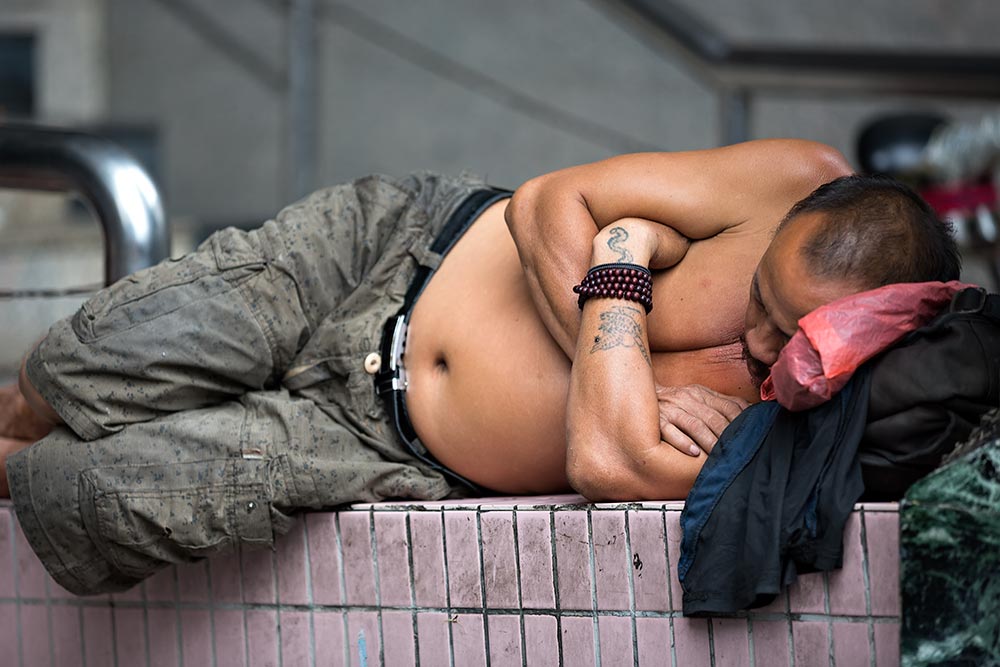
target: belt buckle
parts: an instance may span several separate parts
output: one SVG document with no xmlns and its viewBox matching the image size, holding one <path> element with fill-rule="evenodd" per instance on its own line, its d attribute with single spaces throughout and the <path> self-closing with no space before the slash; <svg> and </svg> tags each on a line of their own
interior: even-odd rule
<svg viewBox="0 0 1000 667">
<path fill-rule="evenodd" d="M 377 392 L 380 396 L 393 391 L 406 391 L 408 380 L 403 361 L 408 326 L 405 314 L 396 317 L 392 329 L 391 337 L 388 346 L 383 346 L 382 370 L 377 374 L 376 385 Z"/>
</svg>

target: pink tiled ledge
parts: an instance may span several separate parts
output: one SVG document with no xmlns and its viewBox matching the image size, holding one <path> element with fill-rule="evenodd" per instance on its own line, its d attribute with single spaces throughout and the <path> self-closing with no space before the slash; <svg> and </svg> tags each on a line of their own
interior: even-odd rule
<svg viewBox="0 0 1000 667">
<path fill-rule="evenodd" d="M 823 665 L 895 667 L 899 662 L 898 525 L 896 504 L 858 504 L 845 530 L 845 568 L 833 573 L 806 576 L 769 607 L 727 618 L 687 619 L 680 615 L 681 593 L 675 570 L 679 552 L 681 502 L 588 505 L 578 496 L 473 499 L 456 502 L 357 505 L 345 511 L 310 514 L 271 551 L 248 551 L 189 566 L 172 567 L 125 594 L 87 598 L 71 597 L 49 578 L 27 546 L 8 502 L 0 502 L 0 642 L 7 665 L 406 665 L 617 665 L 738 666 Z"/>
</svg>

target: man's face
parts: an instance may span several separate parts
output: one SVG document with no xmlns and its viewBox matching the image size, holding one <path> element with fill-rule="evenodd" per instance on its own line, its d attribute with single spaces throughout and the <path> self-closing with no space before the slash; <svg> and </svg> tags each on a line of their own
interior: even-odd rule
<svg viewBox="0 0 1000 667">
<path fill-rule="evenodd" d="M 750 296 L 745 319 L 745 331 L 742 339 L 744 355 L 751 377 L 758 386 L 767 377 L 781 350 L 798 328 L 798 320 L 814 309 L 848 294 L 856 293 L 858 289 L 848 283 L 815 277 L 800 251 L 815 227 L 822 223 L 822 215 L 814 213 L 802 215 L 787 224 L 773 240 L 759 263 L 750 287 Z"/>
</svg>

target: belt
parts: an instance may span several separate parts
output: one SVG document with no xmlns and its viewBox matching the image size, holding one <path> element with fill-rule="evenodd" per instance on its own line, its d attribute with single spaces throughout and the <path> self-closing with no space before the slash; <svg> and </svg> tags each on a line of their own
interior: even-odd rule
<svg viewBox="0 0 1000 667">
<path fill-rule="evenodd" d="M 403 360 L 409 316 L 415 303 L 435 271 L 421 264 L 405 296 L 403 306 L 384 325 L 380 345 L 381 367 L 374 377 L 375 391 L 384 401 L 393 424 L 400 438 L 415 457 L 475 492 L 482 492 L 482 488 L 439 463 L 419 440 L 408 414 L 405 399 L 407 379 Z M 511 191 L 492 188 L 486 188 L 472 193 L 463 200 L 452 214 L 430 247 L 431 251 L 443 256 L 487 207 L 499 200 L 510 196 Z"/>
</svg>

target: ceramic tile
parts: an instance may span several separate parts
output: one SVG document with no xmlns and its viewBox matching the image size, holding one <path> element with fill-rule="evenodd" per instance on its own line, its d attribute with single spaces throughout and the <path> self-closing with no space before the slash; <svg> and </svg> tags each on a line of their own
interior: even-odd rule
<svg viewBox="0 0 1000 667">
<path fill-rule="evenodd" d="M 213 653 L 213 642 L 218 638 L 213 638 L 209 610 L 184 609 L 180 611 L 182 659 L 184 665 L 212 665 Z M 245 655 L 245 651 L 242 646 L 231 648 L 239 651 L 241 655 Z M 95 664 L 112 664 L 107 662 L 98 662 Z M 85 628 L 88 638 L 90 632 Z M 91 662 L 88 654 L 88 666 Z"/>
<path fill-rule="evenodd" d="M 340 513 L 340 534 L 343 553 L 344 580 L 346 588 L 344 598 L 349 605 L 377 605 L 374 575 L 374 558 L 372 550 L 369 517 L 367 512 L 344 511 Z"/>
<path fill-rule="evenodd" d="M 176 580 L 177 574 L 176 568 L 171 566 L 160 570 L 145 581 L 145 592 L 147 601 L 164 602 L 175 602 L 177 598 L 177 584 Z M 213 567 L 213 595 L 216 600 L 223 600 L 216 579 L 215 572 Z M 237 567 L 234 577 L 237 582 L 237 597 L 228 601 L 240 602 L 238 583 L 239 572 Z M 210 565 L 215 563 L 211 561 Z"/>
<path fill-rule="evenodd" d="M 276 550 L 275 559 L 277 578 L 277 589 L 279 603 L 283 605 L 301 605 L 310 603 L 308 587 L 308 568 L 305 529 L 305 522 L 299 519 L 289 532 L 276 540 L 275 548 Z"/>
<path fill-rule="evenodd" d="M 218 667 L 242 667 L 246 664 L 247 647 L 246 649 L 247 639 L 245 631 L 246 623 L 245 612 L 241 610 L 218 609 L 214 611 L 214 625 L 215 629 L 214 646 Z"/>
<path fill-rule="evenodd" d="M 594 619 L 589 617 L 563 616 L 560 620 L 562 637 L 563 657 L 564 664 L 582 667 L 594 667 L 596 660 Z"/>
<path fill-rule="evenodd" d="M 209 566 L 207 561 L 177 566 L 178 597 L 181 602 L 203 603 L 210 601 L 209 574 Z"/>
<path fill-rule="evenodd" d="M 487 663 L 486 659 L 485 630 L 482 615 L 464 614 L 456 614 L 449 621 L 451 629 L 454 654 L 454 665 L 465 667 L 485 667 Z"/>
<path fill-rule="evenodd" d="M 114 608 L 113 615 L 115 633 L 116 653 L 118 664 L 125 665 L 133 665 L 144 664 L 146 659 L 146 625 L 145 610 L 141 608 Z"/>
<path fill-rule="evenodd" d="M 749 667 L 750 662 L 748 626 L 747 620 L 742 618 L 712 618 L 712 641 L 716 664 L 731 667 Z"/>
<path fill-rule="evenodd" d="M 567 511 L 555 513 L 555 539 L 558 585 L 559 607 L 563 609 L 576 610 L 591 610 L 593 606 L 587 514 L 583 511 Z"/>
<path fill-rule="evenodd" d="M 316 611 L 313 618 L 315 645 L 316 665 L 335 667 L 344 667 L 347 663 L 345 659 L 344 620 L 344 612 L 326 612 Z"/>
<path fill-rule="evenodd" d="M 417 614 L 417 627 L 420 661 L 421 665 L 450 665 L 450 645 L 448 614 L 431 612 Z"/>
<path fill-rule="evenodd" d="M 632 565 L 626 542 L 624 512 L 593 512 L 591 516 L 596 584 L 597 610 L 626 610 L 630 609 L 629 576 L 628 569 Z"/>
<path fill-rule="evenodd" d="M 180 650 L 178 634 L 178 615 L 175 609 L 150 608 L 146 611 L 148 615 L 150 667 L 178 667 L 180 663 Z M 218 618 L 216 618 L 216 635 L 219 631 Z M 57 662 L 57 664 L 72 664 L 68 663 Z"/>
<path fill-rule="evenodd" d="M 277 667 L 279 659 L 280 649 L 277 627 L 277 612 L 270 610 L 259 610 L 251 609 L 246 611 L 246 619 L 248 662 L 251 667 Z"/>
<path fill-rule="evenodd" d="M 487 622 L 489 638 L 490 665 L 496 667 L 518 667 L 523 664 L 520 620 L 518 616 L 510 615 L 492 615 L 487 617 Z"/>
<path fill-rule="evenodd" d="M 667 511 L 665 516 L 668 562 L 668 578 L 673 611 L 682 611 L 683 593 L 678 577 L 678 564 L 680 557 L 680 550 L 682 538 L 682 531 L 680 525 L 680 512 L 674 511 Z"/>
<path fill-rule="evenodd" d="M 445 607 L 447 603 L 447 586 L 445 576 L 442 518 L 440 512 L 415 512 L 410 514 L 410 531 L 412 543 L 413 577 L 414 596 L 416 605 L 423 607 Z"/>
<path fill-rule="evenodd" d="M 847 667 L 854 665 L 870 665 L 870 651 L 868 631 L 868 623 L 833 622 L 832 631 L 834 650 L 834 660 L 836 665 Z"/>
<path fill-rule="evenodd" d="M 383 606 L 408 607 L 411 603 L 409 560 L 409 546 L 406 535 L 406 514 L 402 513 L 379 512 L 374 514 L 375 537 L 378 557 L 380 600 Z"/>
<path fill-rule="evenodd" d="M 672 665 L 670 627 L 670 620 L 666 618 L 655 618 L 641 617 L 636 619 L 636 626 L 638 657 L 638 664 L 643 665 L 659 665 L 665 667 Z"/>
<path fill-rule="evenodd" d="M 630 558 L 636 610 L 647 611 L 664 611 L 670 608 L 666 561 L 666 539 L 662 512 L 645 510 L 643 511 L 629 511 L 628 516 L 631 550 Z"/>
<path fill-rule="evenodd" d="M 383 610 L 382 615 L 382 629 L 384 645 L 384 661 L 386 665 L 410 665 L 415 664 L 416 658 L 412 612 L 399 610 Z"/>
<path fill-rule="evenodd" d="M 312 597 L 314 604 L 329 605 L 341 604 L 340 558 L 337 545 L 337 537 L 336 514 L 329 512 L 311 513 L 306 515 L 305 522 L 308 535 L 309 563 L 312 585 Z"/>
<path fill-rule="evenodd" d="M 598 624 L 600 643 L 600 656 L 602 665 L 614 664 L 631 665 L 634 661 L 632 629 L 632 622 L 629 617 L 615 616 L 598 617 Z"/>
<path fill-rule="evenodd" d="M 79 664 L 83 658 L 83 648 L 81 632 L 81 615 L 79 607 L 73 606 L 53 605 L 51 609 L 52 623 L 52 650 L 53 664 L 57 666 Z M 177 664 L 176 655 L 176 637 L 174 637 L 172 666 Z M 0 646 L 6 646 L 2 639 L 0 639 Z"/>
<path fill-rule="evenodd" d="M 866 512 L 864 516 L 865 520 L 869 578 L 871 585 L 870 595 L 871 613 L 877 616 L 900 616 L 899 563 L 900 556 L 899 545 L 899 531 L 898 514 L 871 512 Z"/>
<path fill-rule="evenodd" d="M 495 609 L 515 609 L 519 606 L 517 585 L 518 575 L 514 544 L 513 516 L 512 512 L 490 512 L 482 514 L 480 518 L 481 524 L 483 568 L 485 599 L 485 607 Z"/>
<path fill-rule="evenodd" d="M 445 537 L 450 603 L 452 607 L 481 607 L 483 603 L 480 576 L 479 544 L 475 513 L 470 511 L 445 512 Z"/>
<path fill-rule="evenodd" d="M 683 667 L 709 667 L 711 663 L 711 653 L 708 630 L 708 620 L 700 618 L 685 618 L 679 617 L 674 619 L 674 633 L 677 664 Z"/>
<path fill-rule="evenodd" d="M 348 654 L 350 659 L 348 664 L 354 667 L 366 667 L 379 664 L 380 647 L 379 632 L 379 621 L 376 612 L 347 612 L 348 634 Z M 342 531 L 345 524 L 341 523 Z"/>
<path fill-rule="evenodd" d="M 0 603 L 0 647 L 9 655 L 16 655 L 18 644 L 18 606 L 14 603 Z"/>
<path fill-rule="evenodd" d="M 275 581 L 273 552 L 265 548 L 255 548 L 251 549 L 243 549 L 241 553 L 242 581 L 243 598 L 246 603 L 273 604 L 277 603 L 277 595 Z"/>
<path fill-rule="evenodd" d="M 20 638 L 21 648 L 23 652 L 23 665 L 47 665 L 50 660 L 49 631 L 47 610 L 44 605 L 20 605 L 21 634 Z M 105 638 L 108 644 L 112 644 L 110 632 Z"/>
<path fill-rule="evenodd" d="M 874 623 L 874 630 L 876 667 L 897 667 L 900 663 L 900 623 Z"/>
<path fill-rule="evenodd" d="M 531 665 L 557 665 L 559 661 L 559 637 L 558 626 L 555 616 L 547 615 L 524 615 L 524 637 L 526 664 Z"/>
<path fill-rule="evenodd" d="M 217 602 L 232 603 L 242 603 L 244 596 L 244 588 L 242 571 L 243 567 L 242 549 L 225 553 L 209 561 L 209 570 L 212 583 L 213 596 Z"/>
<path fill-rule="evenodd" d="M 85 661 L 87 665 L 111 665 L 114 661 L 114 647 L 111 640 L 113 623 L 111 609 L 102 607 L 83 607 L 83 637 Z M 212 659 L 209 653 L 208 660 Z"/>
<path fill-rule="evenodd" d="M 550 524 L 550 513 L 545 511 L 519 511 L 517 515 L 518 540 L 519 546 L 518 557 L 522 607 L 530 609 L 555 609 L 552 558 L 552 544 Z"/>
<path fill-rule="evenodd" d="M 800 575 L 796 581 L 788 590 L 790 609 L 792 613 L 826 613 L 826 597 L 824 577 L 823 572 Z"/>
<path fill-rule="evenodd" d="M 789 643 L 789 621 L 765 621 L 753 619 L 752 624 L 753 650 L 756 664 L 777 667 L 791 665 L 791 655 Z"/>
<path fill-rule="evenodd" d="M 843 539 L 844 554 L 842 568 L 829 573 L 830 610 L 833 615 L 855 615 L 862 616 L 866 614 L 864 565 L 861 542 L 861 522 L 859 513 L 853 513 L 846 522 Z"/>
<path fill-rule="evenodd" d="M 16 573 L 19 597 L 23 599 L 39 599 L 44 600 L 46 596 L 45 582 L 47 577 L 43 567 L 33 552 L 19 525 L 15 520 L 14 525 L 14 536 L 16 552 Z"/>
<path fill-rule="evenodd" d="M 279 615 L 280 633 L 280 664 L 291 666 L 305 666 L 311 663 L 311 651 L 310 616 L 309 612 L 289 611 L 281 611 Z"/>
<path fill-rule="evenodd" d="M 794 662 L 796 667 L 829 667 L 829 641 L 828 626 L 827 622 L 793 621 L 792 628 L 794 647 Z"/>
<path fill-rule="evenodd" d="M 12 512 L 6 508 L 0 508 L 0 598 L 14 598 L 16 593 L 15 582 L 16 569 L 14 565 L 14 523 L 15 519 Z"/>
<path fill-rule="evenodd" d="M 142 602 L 143 598 L 143 584 L 140 583 L 123 592 L 116 593 L 111 595 L 111 599 L 117 602 Z M 50 590 L 50 597 L 52 597 L 51 592 L 51 587 Z M 207 600 L 207 589 L 205 593 Z M 54 581 L 54 580 L 50 583 L 50 587 Z"/>
</svg>

